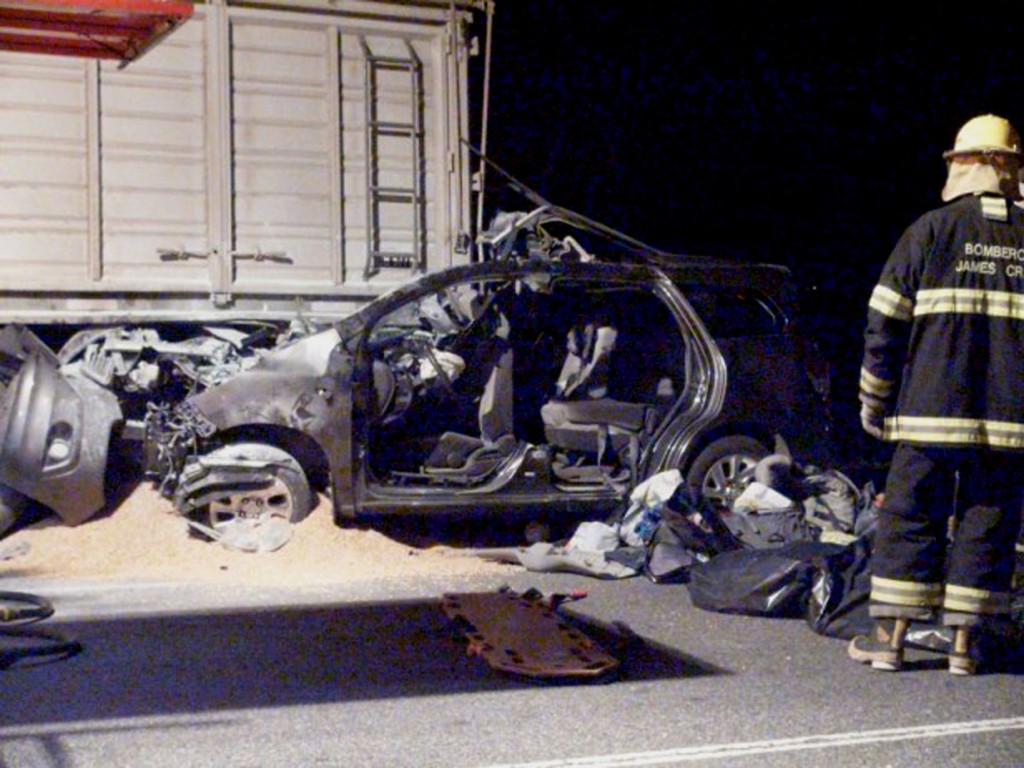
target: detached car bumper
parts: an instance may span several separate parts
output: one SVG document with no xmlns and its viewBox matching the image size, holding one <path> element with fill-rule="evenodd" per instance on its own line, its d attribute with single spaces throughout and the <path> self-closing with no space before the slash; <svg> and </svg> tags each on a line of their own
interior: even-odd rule
<svg viewBox="0 0 1024 768">
<path fill-rule="evenodd" d="M 38 354 L 28 357 L 0 400 L 0 482 L 49 507 L 68 524 L 75 525 L 87 519 L 101 509 L 105 503 L 104 484 L 112 427 L 123 417 L 116 396 L 101 386 L 85 378 L 61 375 L 54 361 Z"/>
</svg>

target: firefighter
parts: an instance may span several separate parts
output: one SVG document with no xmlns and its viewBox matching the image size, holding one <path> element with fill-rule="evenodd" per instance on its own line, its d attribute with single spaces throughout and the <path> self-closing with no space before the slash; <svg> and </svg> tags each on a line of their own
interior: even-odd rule
<svg viewBox="0 0 1024 768">
<path fill-rule="evenodd" d="M 1015 544 L 1020 530 L 1024 452 L 1024 209 L 1017 205 L 1021 150 L 1020 136 L 1006 119 L 985 114 L 965 122 L 945 158 L 948 168 L 942 207 L 923 215 L 906 230 L 886 263 L 870 298 L 859 390 L 862 426 L 874 437 L 895 443 L 873 550 L 870 607 L 874 631 L 850 641 L 850 657 L 883 670 L 901 669 L 908 626 L 911 620 L 929 621 L 939 616 L 953 631 L 948 664 L 952 675 L 975 674 L 989 639 L 1000 636 L 997 630 L 1008 625 Z"/>
</svg>

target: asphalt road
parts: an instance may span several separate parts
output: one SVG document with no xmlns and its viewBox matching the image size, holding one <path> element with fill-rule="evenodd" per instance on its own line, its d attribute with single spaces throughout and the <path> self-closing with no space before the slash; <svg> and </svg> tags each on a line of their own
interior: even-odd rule
<svg viewBox="0 0 1024 768">
<path fill-rule="evenodd" d="M 54 601 L 58 613 L 44 625 L 80 640 L 85 652 L 58 663 L 0 671 L 0 766 L 7 768 L 70 768 L 74 766 L 218 766 L 634 766 L 709 765 L 777 766 L 1018 766 L 1024 763 L 1024 674 L 952 678 L 935 658 L 924 657 L 898 675 L 870 671 L 845 659 L 844 642 L 816 636 L 803 622 L 719 615 L 692 608 L 685 586 L 654 584 L 641 578 L 612 582 L 562 574 L 532 574 L 510 567 L 508 580 L 493 576 L 441 583 L 374 580 L 331 588 L 214 590 L 177 584 L 62 584 L 5 578 L 1 588 L 42 592 Z M 615 681 L 585 685 L 540 685 L 494 672 L 479 659 L 468 657 L 437 603 L 445 591 L 489 591 L 504 584 L 550 591 L 585 588 L 589 597 L 562 609 L 620 655 L 624 667 Z M 628 624 L 635 640 L 619 644 L 613 627 Z"/>
</svg>

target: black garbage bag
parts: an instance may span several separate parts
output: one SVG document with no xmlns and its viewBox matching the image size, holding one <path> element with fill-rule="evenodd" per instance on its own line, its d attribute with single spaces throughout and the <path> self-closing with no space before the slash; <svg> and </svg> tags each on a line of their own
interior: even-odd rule
<svg viewBox="0 0 1024 768">
<path fill-rule="evenodd" d="M 796 618 L 806 614 L 816 562 L 842 551 L 843 546 L 818 542 L 796 542 L 772 549 L 747 549 L 725 552 L 704 563 L 698 563 L 691 568 L 687 586 L 694 605 L 705 610 L 733 614 L 782 618 Z"/>
<path fill-rule="evenodd" d="M 806 614 L 807 622 L 815 632 L 824 636 L 848 639 L 860 634 L 867 634 L 872 629 L 872 620 L 869 615 L 871 537 L 864 536 L 854 540 L 837 553 L 821 559 L 814 565 L 811 591 Z"/>
<path fill-rule="evenodd" d="M 816 633 L 833 638 L 850 639 L 858 635 L 871 633 L 873 622 L 869 612 L 871 580 L 870 560 L 873 536 L 867 535 L 853 541 L 836 554 L 820 559 L 815 565 L 810 598 L 807 605 L 806 621 Z M 943 653 L 948 652 L 953 630 L 936 622 L 916 622 L 911 622 L 906 638 L 908 647 L 931 650 Z"/>
</svg>

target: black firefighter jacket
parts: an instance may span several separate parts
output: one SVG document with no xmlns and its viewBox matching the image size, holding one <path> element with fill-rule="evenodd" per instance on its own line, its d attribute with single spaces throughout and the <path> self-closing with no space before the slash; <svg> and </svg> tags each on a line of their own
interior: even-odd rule
<svg viewBox="0 0 1024 768">
<path fill-rule="evenodd" d="M 921 217 L 906 230 L 887 262 L 870 299 L 860 386 L 860 400 L 885 411 L 884 439 L 933 446 L 974 446 L 1005 450 L 1024 450 L 1024 210 L 1002 197 L 965 195 Z"/>
</svg>

